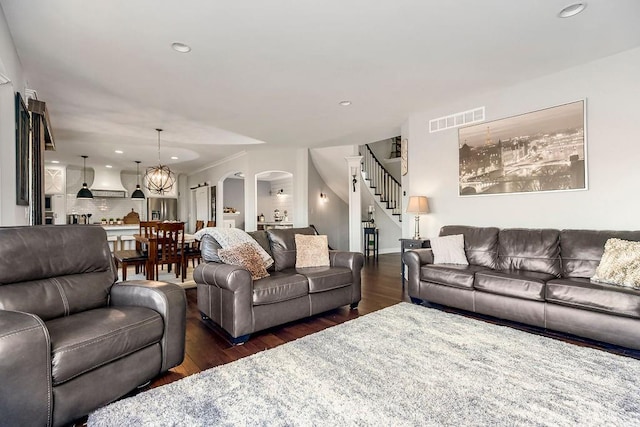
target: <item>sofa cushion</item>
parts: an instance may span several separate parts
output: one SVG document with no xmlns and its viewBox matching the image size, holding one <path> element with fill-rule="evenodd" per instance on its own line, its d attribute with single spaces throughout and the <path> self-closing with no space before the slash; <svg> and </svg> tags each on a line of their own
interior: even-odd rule
<svg viewBox="0 0 640 427">
<path fill-rule="evenodd" d="M 29 312 L 47 320 L 87 310 L 107 306 L 110 289 L 117 279 L 117 272 L 113 265 L 112 256 L 107 243 L 105 230 L 99 226 L 78 225 L 54 226 L 6 227 L 0 228 L 0 309 Z"/>
<path fill-rule="evenodd" d="M 475 272 L 488 270 L 484 267 L 475 265 L 437 264 L 427 264 L 422 266 L 420 273 L 420 280 L 453 287 L 466 288 L 472 289 L 473 287 Z"/>
<path fill-rule="evenodd" d="M 253 245 L 260 255 L 263 261 L 265 268 L 269 268 L 274 262 L 272 257 L 262 247 L 257 241 L 243 230 L 231 228 L 207 227 L 197 231 L 194 235 L 194 237 L 199 240 L 203 239 L 205 235 L 209 235 L 213 237 L 221 247 L 226 249 L 243 243 L 247 243 Z"/>
<path fill-rule="evenodd" d="M 276 271 L 282 271 L 282 270 L 295 267 L 296 257 L 295 234 L 314 235 L 316 234 L 315 230 L 311 227 L 307 227 L 303 228 L 271 229 L 267 231 L 269 238 Z"/>
<path fill-rule="evenodd" d="M 640 241 L 640 231 L 582 230 L 573 230 L 562 230 L 560 234 L 560 244 L 562 263 L 562 276 L 568 278 L 589 278 L 593 276 L 604 252 L 604 247 L 607 240 L 611 238 L 615 238 L 633 241 Z"/>
<path fill-rule="evenodd" d="M 218 250 L 218 255 L 223 263 L 243 267 L 251 273 L 252 280 L 257 280 L 269 276 L 261 257 L 260 253 L 256 249 L 254 245 L 246 242 L 227 248 L 222 248 Z"/>
<path fill-rule="evenodd" d="M 556 277 L 550 274 L 520 270 L 506 271 L 494 271 L 486 270 L 475 274 L 474 288 L 481 291 L 496 294 L 531 300 L 544 301 L 545 297 L 545 285 L 547 281 Z"/>
<path fill-rule="evenodd" d="M 510 271 L 515 270 L 525 270 L 531 272 L 538 272 L 560 277 L 560 260 L 559 231 L 552 229 L 504 229 L 499 232 L 498 261 L 498 269 Z"/>
<path fill-rule="evenodd" d="M 497 267 L 498 245 L 498 237 L 499 229 L 495 227 L 452 226 L 443 226 L 440 231 L 440 236 L 444 236 L 460 234 L 464 235 L 464 239 L 466 258 L 470 264 L 482 266 L 493 269 Z"/>
<path fill-rule="evenodd" d="M 289 300 L 303 296 L 308 295 L 309 291 L 309 286 L 307 278 L 303 275 L 297 274 L 293 271 L 285 272 L 273 272 L 270 276 L 253 282 L 253 305 L 262 305 L 276 303 Z"/>
<path fill-rule="evenodd" d="M 635 242 L 613 238 L 607 240 L 602 258 L 596 270 L 596 274 L 591 279 L 590 281 L 606 283 L 618 286 L 640 289 L 640 242 Z"/>
<path fill-rule="evenodd" d="M 163 337 L 164 323 L 159 313 L 148 308 L 128 306 L 120 307 L 108 307 L 95 309 L 48 321 L 46 325 L 50 335 L 52 356 L 52 379 L 55 386 L 86 372 L 125 356 L 157 342 Z"/>
<path fill-rule="evenodd" d="M 200 246 L 202 259 L 206 262 L 222 262 L 219 257 L 218 252 L 222 247 L 213 236 L 206 234 L 201 237 L 201 242 Z"/>
<path fill-rule="evenodd" d="M 464 235 L 460 234 L 456 235 L 442 236 L 429 239 L 433 255 L 433 264 L 449 264 L 468 265 L 469 263 L 466 257 L 464 243 Z"/>
<path fill-rule="evenodd" d="M 272 255 L 269 239 L 266 231 L 262 230 L 255 231 L 249 232 L 247 233 L 270 255 L 273 259 L 273 253 Z"/>
<path fill-rule="evenodd" d="M 309 287 L 309 293 L 314 293 L 326 291 L 351 285 L 353 278 L 351 270 L 345 267 L 309 267 L 305 268 L 296 268 L 296 270 L 299 274 L 303 275 L 308 279 Z"/>
<path fill-rule="evenodd" d="M 590 282 L 589 279 L 579 278 L 572 279 L 554 279 L 547 282 L 546 299 L 549 302 L 571 306 L 584 309 L 610 313 L 636 318 L 640 318 L 640 291 L 628 288 L 624 288 L 611 285 Z"/>
</svg>

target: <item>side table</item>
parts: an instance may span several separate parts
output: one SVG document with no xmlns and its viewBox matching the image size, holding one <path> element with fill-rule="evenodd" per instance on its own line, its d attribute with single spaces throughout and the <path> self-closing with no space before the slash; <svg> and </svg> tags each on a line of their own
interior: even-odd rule
<svg viewBox="0 0 640 427">
<path fill-rule="evenodd" d="M 405 250 L 421 248 L 430 248 L 430 243 L 429 239 L 422 239 L 404 238 L 400 239 L 401 245 L 401 271 L 402 283 L 403 289 L 405 284 L 405 265 L 403 257 Z"/>
<path fill-rule="evenodd" d="M 366 227 L 362 230 L 364 230 L 364 253 L 366 258 L 369 258 L 371 251 L 373 254 L 373 256 L 377 261 L 378 257 L 378 228 L 372 227 Z"/>
</svg>

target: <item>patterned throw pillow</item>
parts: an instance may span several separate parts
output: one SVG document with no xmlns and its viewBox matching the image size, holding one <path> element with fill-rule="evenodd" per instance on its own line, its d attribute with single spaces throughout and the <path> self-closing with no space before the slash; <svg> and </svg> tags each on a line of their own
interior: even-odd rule
<svg viewBox="0 0 640 427">
<path fill-rule="evenodd" d="M 595 275 L 590 279 L 594 282 L 600 282 L 629 288 L 640 289 L 640 242 L 621 240 L 623 239 L 610 238 L 605 244 L 604 252 L 596 271 Z"/>
<path fill-rule="evenodd" d="M 433 264 L 451 264 L 468 265 L 468 260 L 467 260 L 464 248 L 464 235 L 460 234 L 458 235 L 451 235 L 433 238 L 430 239 L 430 243 L 432 250 L 434 259 Z"/>
<path fill-rule="evenodd" d="M 328 250 L 328 240 L 326 235 L 311 235 L 295 234 L 296 256 L 295 268 L 313 267 L 330 266 Z"/>
<path fill-rule="evenodd" d="M 252 244 L 248 243 L 242 243 L 232 247 L 220 249 L 218 251 L 218 255 L 224 263 L 243 267 L 250 272 L 253 280 L 257 280 L 269 276 L 269 274 L 265 267 L 261 256 Z"/>
</svg>

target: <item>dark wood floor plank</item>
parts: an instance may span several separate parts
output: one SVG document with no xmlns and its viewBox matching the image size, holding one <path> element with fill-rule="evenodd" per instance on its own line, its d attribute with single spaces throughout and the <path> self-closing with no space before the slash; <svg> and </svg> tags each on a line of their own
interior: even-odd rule
<svg viewBox="0 0 640 427">
<path fill-rule="evenodd" d="M 362 272 L 362 300 L 356 310 L 352 310 L 347 306 L 295 322 L 290 323 L 253 334 L 248 342 L 240 346 L 233 346 L 226 340 L 223 330 L 202 321 L 197 306 L 197 293 L 195 289 L 187 289 L 187 320 L 186 351 L 185 362 L 157 378 L 147 388 L 157 387 L 195 373 L 239 359 L 294 340 L 368 313 L 408 300 L 406 293 L 402 288 L 400 277 L 400 254 L 383 254 L 375 261 L 371 258 L 366 262 Z"/>
</svg>

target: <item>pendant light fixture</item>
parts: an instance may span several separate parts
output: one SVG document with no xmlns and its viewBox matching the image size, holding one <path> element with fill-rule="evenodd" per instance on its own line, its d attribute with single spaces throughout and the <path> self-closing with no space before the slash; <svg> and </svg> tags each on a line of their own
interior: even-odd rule
<svg viewBox="0 0 640 427">
<path fill-rule="evenodd" d="M 82 187 L 77 194 L 77 199 L 93 199 L 93 195 L 91 191 L 89 189 L 86 182 L 86 159 L 89 157 L 85 155 L 82 155 L 83 161 L 83 182 Z"/>
<path fill-rule="evenodd" d="M 160 133 L 163 129 L 155 129 L 158 133 L 158 164 L 159 165 L 147 168 L 145 178 L 145 187 L 153 193 L 162 195 L 170 191 L 175 183 L 175 176 L 168 166 L 162 164 L 160 160 Z"/>
<path fill-rule="evenodd" d="M 134 199 L 145 199 L 145 196 L 141 189 L 139 179 L 139 167 L 140 161 L 135 161 L 136 165 L 136 171 L 137 183 L 135 191 L 132 194 L 131 198 Z"/>
</svg>

